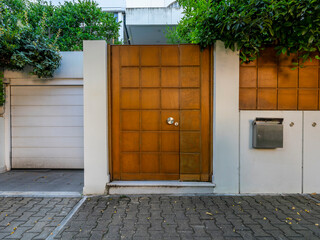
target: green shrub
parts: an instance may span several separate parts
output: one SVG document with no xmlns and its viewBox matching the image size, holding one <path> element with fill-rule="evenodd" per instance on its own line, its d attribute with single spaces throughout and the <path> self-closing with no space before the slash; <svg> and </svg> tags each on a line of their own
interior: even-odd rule
<svg viewBox="0 0 320 240">
<path fill-rule="evenodd" d="M 27 3 L 23 0 L 1 0 L 0 5 L 0 21 L 1 25 L 0 32 L 0 69 L 22 70 L 27 66 L 31 66 L 31 73 L 36 75 L 39 77 L 52 77 L 54 72 L 59 66 L 61 57 L 54 41 L 46 34 L 45 23 L 45 16 L 42 17 L 34 27 L 29 23 L 27 15 L 28 8 Z"/>
<path fill-rule="evenodd" d="M 3 69 L 16 70 L 21 70 L 28 66 L 32 67 L 30 73 L 36 75 L 40 78 L 48 78 L 52 77 L 55 70 L 59 67 L 61 58 L 59 51 L 55 43 L 55 38 L 52 38 L 46 34 L 45 16 L 42 16 L 37 23 L 33 26 L 29 23 L 27 14 L 28 10 L 28 3 L 23 0 L 0 0 L 0 73 L 3 77 Z M 0 105 L 4 104 L 4 89 L 1 79 L 0 86 Z"/>
<path fill-rule="evenodd" d="M 0 0 L 0 105 L 4 104 L 4 90 L 1 77 L 4 69 L 15 70 L 22 70 L 27 66 L 31 66 L 30 73 L 36 75 L 40 78 L 49 78 L 53 77 L 54 71 L 59 67 L 61 59 L 59 51 L 69 51 L 82 50 L 82 40 L 100 40 L 113 41 L 118 38 L 118 30 L 120 25 L 111 13 L 103 12 L 94 1 L 85 0 L 76 2 L 66 2 L 58 6 L 54 6 L 42 0 L 35 2 L 30 2 L 27 0 Z"/>
<path fill-rule="evenodd" d="M 287 54 L 301 52 L 300 57 L 305 61 L 310 59 L 310 54 L 320 50 L 320 7 L 319 0 L 215 0 L 180 0 L 179 3 L 183 7 L 185 15 L 179 23 L 177 27 L 174 31 L 169 31 L 168 35 L 171 41 L 182 42 L 186 42 L 199 44 L 204 48 L 209 45 L 213 45 L 218 40 L 224 41 L 226 47 L 235 50 L 241 50 L 241 56 L 242 61 L 251 61 L 255 59 L 262 48 L 274 46 L 278 54 Z"/>
<path fill-rule="evenodd" d="M 44 12 L 46 16 L 47 33 L 54 36 L 59 33 L 59 37 L 57 44 L 61 51 L 78 51 L 83 49 L 83 40 L 104 40 L 111 42 L 119 38 L 119 29 L 120 25 L 112 13 L 103 12 L 96 2 L 89 0 L 80 0 L 76 2 L 65 2 L 58 6 L 54 6 L 45 1 L 39 0 L 35 3 L 30 3 L 30 9 L 28 13 L 31 25 L 35 26 L 39 21 L 40 16 L 42 16 Z"/>
</svg>

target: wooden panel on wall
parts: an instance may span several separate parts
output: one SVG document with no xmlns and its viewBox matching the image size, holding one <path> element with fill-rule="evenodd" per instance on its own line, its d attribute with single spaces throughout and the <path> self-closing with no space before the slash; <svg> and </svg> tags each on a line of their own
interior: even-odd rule
<svg viewBox="0 0 320 240">
<path fill-rule="evenodd" d="M 244 63 L 240 65 L 240 97 L 239 106 L 240 110 L 320 110 L 320 100 L 319 96 L 320 86 L 320 69 L 319 60 L 315 59 L 314 54 L 311 63 L 309 60 L 303 64 L 303 67 L 295 68 L 294 63 L 298 61 L 298 54 L 291 54 L 290 56 L 284 55 L 277 56 L 273 49 L 269 48 L 262 52 L 260 57 L 255 61 L 249 64 Z"/>
</svg>

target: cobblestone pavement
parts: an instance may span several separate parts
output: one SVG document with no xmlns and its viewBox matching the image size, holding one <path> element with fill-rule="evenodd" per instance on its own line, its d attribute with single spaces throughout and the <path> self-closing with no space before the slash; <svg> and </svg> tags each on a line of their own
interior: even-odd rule
<svg viewBox="0 0 320 240">
<path fill-rule="evenodd" d="M 44 239 L 49 236 L 52 232 L 68 214 L 79 200 L 76 198 L 10 198 L 12 197 L 4 198 L 0 197 L 0 239 L 17 239 L 21 240 L 32 239 Z"/>
<path fill-rule="evenodd" d="M 140 239 L 259 239 L 320 239 L 320 195 L 305 196 L 301 195 L 279 196 L 154 196 L 116 196 L 88 198 L 55 238 L 56 239 Z M 63 220 L 74 208 L 80 199 L 76 198 L 0 198 L 0 239 L 45 239 L 49 236 L 53 238 L 52 232 L 56 232 Z"/>
<path fill-rule="evenodd" d="M 100 197 L 88 198 L 77 212 L 55 239 L 154 239 L 263 239 L 320 239 L 320 204 L 306 196 L 300 195 L 291 195 L 289 196 L 194 196 L 190 197 L 184 196 L 160 196 Z M 311 196 L 319 199 L 319 196 Z"/>
</svg>

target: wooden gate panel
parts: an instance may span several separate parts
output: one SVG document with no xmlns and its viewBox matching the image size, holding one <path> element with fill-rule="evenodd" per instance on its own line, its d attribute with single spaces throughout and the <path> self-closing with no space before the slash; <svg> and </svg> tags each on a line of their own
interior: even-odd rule
<svg viewBox="0 0 320 240">
<path fill-rule="evenodd" d="M 209 116 L 210 108 L 210 73 L 209 69 L 210 63 L 209 50 L 200 51 L 199 47 L 194 45 L 183 45 L 179 46 L 111 46 L 112 93 L 112 180 L 197 180 L 208 181 L 210 169 L 209 159 L 210 151 L 209 145 L 210 127 L 210 120 Z M 168 125 L 166 121 L 168 117 L 173 117 L 178 124 Z"/>
</svg>

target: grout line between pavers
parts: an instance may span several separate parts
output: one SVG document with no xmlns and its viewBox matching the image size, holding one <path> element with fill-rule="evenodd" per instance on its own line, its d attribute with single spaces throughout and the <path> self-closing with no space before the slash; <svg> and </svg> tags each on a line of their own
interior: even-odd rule
<svg viewBox="0 0 320 240">
<path fill-rule="evenodd" d="M 53 240 L 59 233 L 69 221 L 77 211 L 80 208 L 87 198 L 87 196 L 84 196 L 74 207 L 69 213 L 62 221 L 58 227 L 54 229 L 46 239 L 47 240 Z"/>
</svg>

